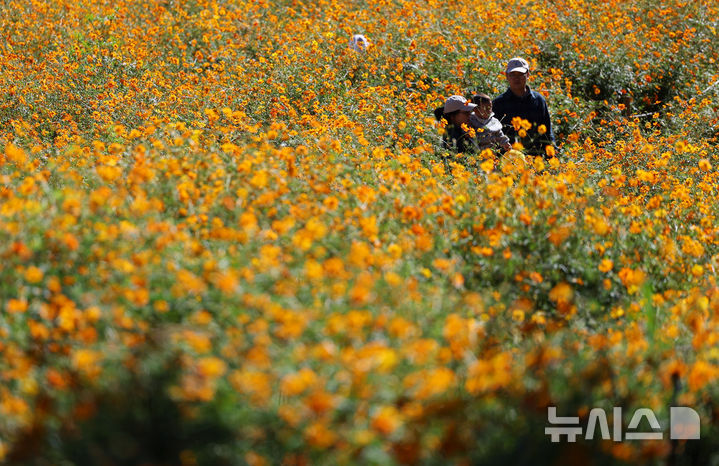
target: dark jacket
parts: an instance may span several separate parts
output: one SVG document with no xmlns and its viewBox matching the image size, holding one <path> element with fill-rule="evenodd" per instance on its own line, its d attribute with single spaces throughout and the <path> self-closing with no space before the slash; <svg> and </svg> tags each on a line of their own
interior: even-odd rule
<svg viewBox="0 0 719 466">
<path fill-rule="evenodd" d="M 445 133 L 443 136 L 443 148 L 450 150 L 458 152 L 456 153 L 474 152 L 476 148 L 476 144 L 469 134 L 464 131 L 459 127 L 452 125 L 447 125 L 445 129 Z"/>
<path fill-rule="evenodd" d="M 509 89 L 493 100 L 493 110 L 496 118 L 502 122 L 505 134 L 509 137 L 511 143 L 520 142 L 524 147 L 524 151 L 529 154 L 546 156 L 546 145 L 556 146 L 552 128 L 551 119 L 545 98 L 539 93 L 527 87 L 529 92 L 519 98 Z M 520 138 L 512 123 L 513 118 L 517 116 L 529 121 L 532 125 L 525 138 Z M 542 124 L 546 127 L 546 133 L 540 135 L 537 129 Z"/>
</svg>

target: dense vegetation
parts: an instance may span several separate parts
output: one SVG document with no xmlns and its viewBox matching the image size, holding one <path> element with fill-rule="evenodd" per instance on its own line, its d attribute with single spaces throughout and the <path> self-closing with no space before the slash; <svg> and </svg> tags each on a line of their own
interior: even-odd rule
<svg viewBox="0 0 719 466">
<path fill-rule="evenodd" d="M 0 276 L 0 458 L 16 464 L 447 464 L 662 463 L 687 464 L 717 462 L 719 398 L 719 220 L 719 72 L 718 5 L 709 2 L 560 0 L 549 2 L 274 1 L 8 0 L 0 13 Z M 518 54 L 533 64 L 530 85 L 547 96 L 561 153 L 550 161 L 452 155 L 438 148 L 441 131 L 431 113 L 448 95 L 504 92 L 503 64 Z M 637 408 L 651 408 L 665 423 L 670 406 L 691 406 L 702 418 L 702 440 L 551 443 L 545 432 L 548 405 L 585 423 L 590 408 L 621 406 L 627 415 Z M 359 32 L 372 42 L 366 53 L 348 49 L 348 39 Z"/>
</svg>

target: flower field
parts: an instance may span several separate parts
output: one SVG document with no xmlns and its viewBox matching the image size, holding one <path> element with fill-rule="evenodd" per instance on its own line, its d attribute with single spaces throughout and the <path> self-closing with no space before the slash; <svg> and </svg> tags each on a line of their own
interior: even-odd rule
<svg viewBox="0 0 719 466">
<path fill-rule="evenodd" d="M 719 96 L 719 5 L 714 2 L 588 0 L 455 2 L 287 0 L 76 0 L 8 0 L 0 12 L 0 393 L 0 458 L 9 464 L 630 464 L 713 464 L 719 461 Z M 513 56 L 524 56 L 533 67 L 528 84 L 547 97 L 559 151 L 551 160 L 452 154 L 440 149 L 441 129 L 431 113 L 447 96 L 505 92 L 504 63 Z M 625 428 L 634 409 L 650 408 L 665 426 L 671 406 L 692 407 L 701 417 L 701 440 L 616 441 L 599 438 L 553 443 L 545 433 L 549 406 L 586 423 L 591 408 L 623 408 Z M 372 45 L 364 52 L 347 47 L 352 34 L 364 34 Z"/>
</svg>

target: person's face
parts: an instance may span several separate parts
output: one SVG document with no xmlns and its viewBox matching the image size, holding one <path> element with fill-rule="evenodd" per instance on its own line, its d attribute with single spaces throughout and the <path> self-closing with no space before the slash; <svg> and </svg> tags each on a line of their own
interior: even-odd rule
<svg viewBox="0 0 719 466">
<path fill-rule="evenodd" d="M 481 119 L 487 119 L 491 115 L 492 109 L 492 104 L 491 99 L 483 97 L 479 100 L 478 106 L 474 109 L 475 114 Z"/>
<path fill-rule="evenodd" d="M 519 96 L 524 95 L 526 88 L 528 73 L 524 73 L 517 71 L 513 71 L 506 74 L 507 78 L 510 89 L 513 93 Z"/>
<path fill-rule="evenodd" d="M 457 126 L 461 126 L 463 124 L 468 124 L 471 113 L 472 112 L 466 111 L 460 111 L 455 114 L 453 124 Z"/>
</svg>

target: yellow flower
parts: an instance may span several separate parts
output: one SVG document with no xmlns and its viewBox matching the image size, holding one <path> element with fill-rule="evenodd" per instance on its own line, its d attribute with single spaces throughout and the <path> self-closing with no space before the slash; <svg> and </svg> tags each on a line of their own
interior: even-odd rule
<svg viewBox="0 0 719 466">
<path fill-rule="evenodd" d="M 387 251 L 390 255 L 395 260 L 400 258 L 402 254 L 402 247 L 394 243 L 392 243 L 387 247 Z"/>
<path fill-rule="evenodd" d="M 271 380 L 269 376 L 263 372 L 251 370 L 234 370 L 228 377 L 229 383 L 238 391 L 250 395 L 254 402 L 264 403 L 269 399 L 272 393 Z"/>
<path fill-rule="evenodd" d="M 226 370 L 226 363 L 222 360 L 216 357 L 207 357 L 199 360 L 197 366 L 199 373 L 204 376 L 210 378 L 215 378 L 220 376 L 224 374 Z"/>
<path fill-rule="evenodd" d="M 77 349 L 72 354 L 71 358 L 73 366 L 78 370 L 90 376 L 97 375 L 99 372 L 98 362 L 101 358 L 100 352 L 88 349 Z"/>
<path fill-rule="evenodd" d="M 558 304 L 567 303 L 571 301 L 573 297 L 573 290 L 569 284 L 565 282 L 560 282 L 552 288 L 549 294 L 549 299 Z"/>
<path fill-rule="evenodd" d="M 27 160 L 27 156 L 24 151 L 13 144 L 8 144 L 5 148 L 5 155 L 10 161 L 19 166 L 24 165 Z"/>
<path fill-rule="evenodd" d="M 494 160 L 492 159 L 486 159 L 480 166 L 483 171 L 488 174 L 491 173 L 494 167 Z"/>
<path fill-rule="evenodd" d="M 281 381 L 280 386 L 281 392 L 286 396 L 294 396 L 299 394 L 317 383 L 318 379 L 315 373 L 310 368 L 304 368 L 297 372 L 286 375 Z"/>
<path fill-rule="evenodd" d="M 598 269 L 602 272 L 606 273 L 612 270 L 613 266 L 614 265 L 612 260 L 608 259 L 603 259 L 600 263 L 598 267 Z"/>
<path fill-rule="evenodd" d="M 35 266 L 31 266 L 26 269 L 25 273 L 25 277 L 26 281 L 33 284 L 38 283 L 43 279 L 44 274 L 42 270 Z"/>
<path fill-rule="evenodd" d="M 166 302 L 168 301 L 162 300 L 158 300 L 153 303 L 153 308 L 158 312 L 163 313 L 169 311 L 169 303 Z"/>
<path fill-rule="evenodd" d="M 9 299 L 6 305 L 6 309 L 8 313 L 21 313 L 25 312 L 28 308 L 28 302 L 24 299 Z"/>
<path fill-rule="evenodd" d="M 512 319 L 516 322 L 520 323 L 524 321 L 525 315 L 524 311 L 523 311 L 519 309 L 516 309 L 512 311 Z"/>
</svg>

